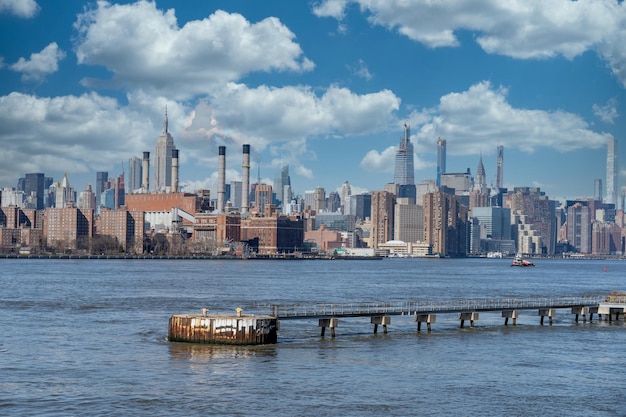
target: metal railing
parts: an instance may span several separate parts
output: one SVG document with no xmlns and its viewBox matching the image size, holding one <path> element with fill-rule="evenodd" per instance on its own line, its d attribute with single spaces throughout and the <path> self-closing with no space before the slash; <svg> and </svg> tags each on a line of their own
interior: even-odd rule
<svg viewBox="0 0 626 417">
<path fill-rule="evenodd" d="M 565 296 L 561 297 L 506 298 L 482 299 L 417 300 L 413 301 L 383 302 L 341 303 L 265 305 L 259 307 L 266 309 L 268 315 L 283 319 L 296 319 L 330 317 L 363 317 L 379 315 L 403 315 L 437 313 L 476 312 L 536 309 L 582 307 L 596 306 L 607 301 L 607 296 Z M 626 302 L 626 297 L 622 298 L 621 302 Z"/>
</svg>

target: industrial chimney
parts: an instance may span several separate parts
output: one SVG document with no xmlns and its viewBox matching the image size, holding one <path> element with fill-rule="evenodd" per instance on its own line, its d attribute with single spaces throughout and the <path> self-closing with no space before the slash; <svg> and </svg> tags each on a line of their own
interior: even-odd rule
<svg viewBox="0 0 626 417">
<path fill-rule="evenodd" d="M 173 149 L 171 154 L 172 158 L 171 184 L 170 193 L 178 193 L 179 171 L 179 152 L 177 149 Z"/>
<path fill-rule="evenodd" d="M 217 205 L 217 209 L 218 213 L 224 213 L 225 195 L 225 158 L 226 146 L 219 146 L 218 151 L 218 176 Z"/>
<path fill-rule="evenodd" d="M 150 152 L 143 152 L 142 171 L 142 192 L 144 193 L 148 193 L 149 191 L 149 166 Z"/>
<path fill-rule="evenodd" d="M 242 175 L 242 202 L 241 213 L 247 213 L 249 208 L 249 193 L 250 183 L 249 185 L 250 177 L 250 144 L 243 144 L 243 152 Z"/>
</svg>

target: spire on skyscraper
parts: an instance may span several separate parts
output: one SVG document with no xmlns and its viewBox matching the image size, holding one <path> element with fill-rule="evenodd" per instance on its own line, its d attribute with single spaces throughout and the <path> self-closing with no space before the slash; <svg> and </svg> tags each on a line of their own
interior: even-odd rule
<svg viewBox="0 0 626 417">
<path fill-rule="evenodd" d="M 167 109 L 167 105 L 166 103 L 165 107 L 164 124 L 163 129 L 163 133 L 165 136 L 168 132 L 168 120 Z"/>
</svg>

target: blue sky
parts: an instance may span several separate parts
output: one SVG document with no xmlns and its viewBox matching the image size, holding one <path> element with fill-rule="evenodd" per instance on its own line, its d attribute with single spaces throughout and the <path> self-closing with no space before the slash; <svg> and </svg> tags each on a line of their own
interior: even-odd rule
<svg viewBox="0 0 626 417">
<path fill-rule="evenodd" d="M 94 183 L 97 170 L 118 176 L 130 157 L 152 152 L 162 129 L 164 109 L 167 104 L 170 129 L 181 158 L 180 181 L 187 192 L 206 187 L 216 191 L 218 145 L 227 145 L 227 182 L 241 179 L 241 145 L 248 142 L 252 149 L 252 175 L 270 183 L 281 166 L 289 163 L 293 191 L 301 194 L 320 185 L 330 192 L 349 180 L 354 192 L 378 190 L 393 179 L 393 159 L 406 122 L 410 124 L 415 153 L 415 181 L 435 178 L 437 137 L 447 139 L 447 172 L 475 172 L 482 154 L 488 184 L 495 182 L 496 146 L 504 146 L 504 185 L 539 187 L 553 199 L 593 197 L 595 178 L 606 179 L 606 141 L 615 137 L 620 144 L 620 186 L 625 183 L 626 142 L 626 6 L 620 1 L 515 0 L 431 1 L 420 0 L 226 1 L 87 2 L 75 0 L 0 0 L 0 186 L 14 186 L 26 172 L 42 172 L 58 181 L 65 171 L 77 192 Z"/>
</svg>

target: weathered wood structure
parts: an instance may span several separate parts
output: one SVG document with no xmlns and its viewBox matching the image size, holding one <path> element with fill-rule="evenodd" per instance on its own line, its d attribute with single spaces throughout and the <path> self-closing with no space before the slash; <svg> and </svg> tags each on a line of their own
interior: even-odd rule
<svg viewBox="0 0 626 417">
<path fill-rule="evenodd" d="M 203 314 L 184 314 L 170 316 L 169 325 L 168 340 L 172 342 L 185 342 L 215 344 L 248 345 L 272 344 L 277 343 L 277 331 L 279 326 L 277 318 L 266 316 L 242 315 L 239 309 L 236 315 L 207 315 L 203 308 Z"/>
</svg>

